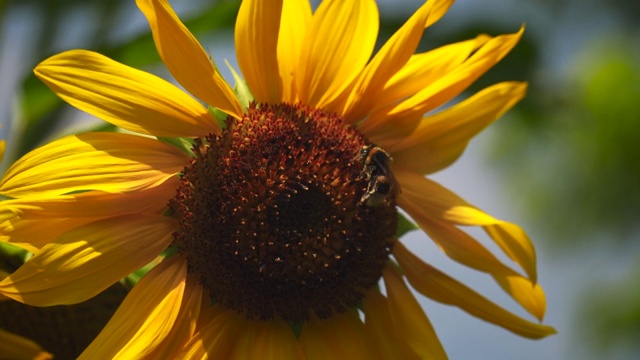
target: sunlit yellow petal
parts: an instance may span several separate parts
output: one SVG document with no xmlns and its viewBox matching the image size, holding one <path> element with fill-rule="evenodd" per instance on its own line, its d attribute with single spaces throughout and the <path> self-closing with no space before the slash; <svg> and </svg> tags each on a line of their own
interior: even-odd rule
<svg viewBox="0 0 640 360">
<path fill-rule="evenodd" d="M 234 33 L 236 54 L 240 69 L 256 101 L 261 102 L 276 103 L 281 101 L 282 93 L 282 81 L 279 71 L 277 48 L 282 10 L 283 5 L 282 0 L 276 1 L 247 0 L 242 2 L 238 14 Z"/>
<path fill-rule="evenodd" d="M 4 330 L 0 328 L 0 359 L 23 360 L 48 360 L 53 359 L 53 355 L 43 350 L 41 346 L 31 340 Z"/>
<path fill-rule="evenodd" d="M 182 170 L 189 160 L 188 156 L 173 146 L 148 138 L 133 135 L 117 133 L 87 133 L 65 137 L 34 150 L 15 162 L 6 172 L 0 184 L 0 194 L 10 197 L 23 197 L 32 195 L 41 197 L 59 195 L 74 191 L 93 190 L 116 193 L 137 191 L 159 185 Z"/>
<path fill-rule="evenodd" d="M 482 226 L 490 236 L 510 258 L 522 266 L 529 277 L 534 283 L 537 281 L 537 273 L 535 265 L 536 261 L 535 248 L 524 230 L 515 224 L 501 221 L 493 225 Z"/>
<path fill-rule="evenodd" d="M 471 314 L 489 322 L 493 323 L 522 336 L 537 339 L 556 333 L 552 327 L 527 321 L 503 309 L 472 290 L 429 265 L 423 262 L 417 257 L 406 249 L 401 243 L 396 243 L 393 252 L 412 287 L 424 295 L 436 301 L 451 305 L 457 306 Z"/>
<path fill-rule="evenodd" d="M 72 229 L 97 220 L 97 218 L 87 217 L 82 218 L 60 218 L 29 220 L 19 220 L 14 219 L 5 221 L 0 224 L 0 241 L 9 243 L 30 252 L 35 253 L 48 243 L 54 240 L 64 233 Z"/>
<path fill-rule="evenodd" d="M 307 105 L 320 108 L 334 100 L 357 76 L 369 59 L 373 50 L 377 36 L 379 24 L 379 16 L 376 3 L 372 0 L 345 0 L 343 1 L 326 1 L 321 3 L 313 16 L 301 53 L 299 65 L 299 72 L 296 76 L 296 83 L 300 100 Z"/>
<path fill-rule="evenodd" d="M 355 123 L 361 119 L 377 104 L 379 95 L 387 82 L 413 55 L 421 38 L 431 12 L 435 7 L 444 8 L 444 13 L 453 2 L 453 0 L 430 0 L 417 10 L 412 16 L 384 45 L 367 65 L 352 89 L 343 112 L 343 116 L 348 123 Z"/>
<path fill-rule="evenodd" d="M 421 115 L 438 107 L 458 95 L 479 77 L 501 60 L 517 43 L 522 35 L 524 27 L 518 33 L 498 36 L 489 40 L 458 67 L 433 82 L 428 84 L 414 95 L 398 103 L 389 105 L 373 112 L 361 126 L 367 131 L 373 132 L 375 127 L 383 126 L 387 123 L 402 122 L 404 118 L 414 118 L 417 114 Z"/>
<path fill-rule="evenodd" d="M 404 339 L 413 350 L 416 353 L 423 359 L 447 359 L 447 356 L 429 320 L 417 301 L 409 290 L 393 265 L 389 265 L 383 272 L 383 276 L 388 296 L 391 317 L 396 327 L 403 330 Z"/>
<path fill-rule="evenodd" d="M 299 339 L 300 345 L 303 349 L 306 360 L 341 359 L 370 359 L 374 358 L 371 345 L 372 339 L 368 338 L 363 325 L 358 316 L 358 312 L 354 310 L 341 314 L 336 314 L 327 319 L 320 319 L 314 316 L 303 324 L 302 331 Z"/>
<path fill-rule="evenodd" d="M 229 359 L 245 360 L 280 359 L 285 360 L 304 359 L 304 356 L 295 337 L 290 325 L 281 320 L 272 320 L 270 321 L 251 321 L 250 324 L 240 336 L 234 350 L 233 356 Z"/>
<path fill-rule="evenodd" d="M 212 319 L 196 333 L 184 347 L 180 354 L 175 358 L 184 360 L 193 359 L 231 359 L 232 354 L 238 337 L 247 330 L 250 323 L 241 315 L 232 310 L 227 310 L 223 309 L 219 306 L 212 306 L 208 315 Z"/>
<path fill-rule="evenodd" d="M 193 275 L 188 275 L 182 301 L 178 315 L 169 333 L 165 336 L 163 341 L 157 346 L 153 352 L 148 355 L 148 359 L 161 358 L 174 359 L 186 343 L 194 334 L 196 330 L 196 326 L 200 315 L 204 291 L 197 276 Z M 158 312 L 160 316 L 164 315 Z"/>
<path fill-rule="evenodd" d="M 421 359 L 408 345 L 404 339 L 405 329 L 400 329 L 396 328 L 390 315 L 388 301 L 376 288 L 368 293 L 363 302 L 363 308 L 365 315 L 365 331 L 372 340 L 372 345 L 378 358 L 392 360 L 404 360 Z"/>
<path fill-rule="evenodd" d="M 380 95 L 378 104 L 373 108 L 376 108 L 402 100 L 413 95 L 424 88 L 425 84 L 429 84 L 444 76 L 458 67 L 468 58 L 470 54 L 488 41 L 491 37 L 484 35 L 480 35 L 474 39 L 446 45 L 440 47 L 427 52 L 413 55 L 405 65 L 389 79 L 382 90 Z"/>
<path fill-rule="evenodd" d="M 204 50 L 196 39 L 182 23 L 166 0 L 136 0 L 137 5 L 146 17 L 151 28 L 158 53 L 169 70 L 178 82 L 193 95 L 210 105 L 238 118 L 243 114 L 242 108 L 233 91 L 216 70 Z"/>
<path fill-rule="evenodd" d="M 483 246 L 469 235 L 451 224 L 444 223 L 425 217 L 416 217 L 414 219 L 436 244 L 452 259 L 477 270 L 489 273 L 503 289 L 509 295 L 522 305 L 525 310 L 542 320 L 546 309 L 546 301 L 542 287 L 517 273 L 502 263 Z"/>
<path fill-rule="evenodd" d="M 312 13 L 310 4 L 308 0 L 284 0 L 281 17 L 277 49 L 279 71 L 282 81 L 282 102 L 295 103 L 297 100 L 297 90 L 295 80 L 298 69 L 298 63 L 302 46 L 308 29 L 311 23 Z"/>
<path fill-rule="evenodd" d="M 159 214 L 166 210 L 166 206 L 170 198 L 175 195 L 175 190 L 179 184 L 178 177 L 173 177 L 158 186 L 133 193 L 121 194 L 106 193 L 98 191 L 92 191 L 74 195 L 64 195 L 51 197 L 37 198 L 30 197 L 4 201 L 0 203 L 0 241 L 5 241 L 31 252 L 35 252 L 43 246 L 71 229 L 105 217 L 142 213 L 155 213 Z"/>
<path fill-rule="evenodd" d="M 432 173 L 448 166 L 456 160 L 462 153 L 471 139 L 477 134 L 501 116 L 523 98 L 527 87 L 526 83 L 510 82 L 505 82 L 484 89 L 468 99 L 442 112 L 424 118 L 413 132 L 401 141 L 385 148 L 393 154 L 394 162 L 400 166 L 424 174 Z"/>
<path fill-rule="evenodd" d="M 418 174 L 406 171 L 403 169 L 399 169 L 395 173 L 402 190 L 397 201 L 402 208 L 420 217 L 426 217 L 449 222 L 461 225 L 483 225 L 496 223 L 498 220 L 473 206 L 455 194 L 439 184 Z"/>
<path fill-rule="evenodd" d="M 185 259 L 175 256 L 165 260 L 150 271 L 134 286 L 105 327 L 96 338 L 80 356 L 79 359 L 94 359 L 98 358 L 113 359 L 126 359 L 143 358 L 151 354 L 162 342 L 170 332 L 181 308 L 186 282 L 187 268 Z"/>
<path fill-rule="evenodd" d="M 35 68 L 34 73 L 65 101 L 77 108 L 122 128 L 136 132 L 158 136 L 188 137 L 201 136 L 219 131 L 219 126 L 203 105 L 172 84 L 154 75 L 127 66 L 94 52 L 82 50 L 71 50 L 53 56 L 45 60 Z"/>
<path fill-rule="evenodd" d="M 175 220 L 164 216 L 142 215 L 129 215 L 97 221 L 69 231 L 46 245 L 15 272 L 0 282 L 0 293 L 15 300 L 34 306 L 46 306 L 78 303 L 94 296 L 125 276 L 147 264 L 169 245 L 173 238 L 172 234 L 176 228 Z"/>
<path fill-rule="evenodd" d="M 106 193 L 99 191 L 91 191 L 78 194 L 37 198 L 31 197 L 8 200 L 0 203 L 0 221 L 5 221 L 16 217 L 23 219 L 63 218 L 80 217 L 104 217 L 143 213 L 160 213 L 165 210 L 168 202 L 175 194 L 175 190 L 179 185 L 179 178 L 171 178 L 155 187 L 131 193 L 121 194 Z"/>
<path fill-rule="evenodd" d="M 431 219 L 460 225 L 483 226 L 490 234 L 494 240 L 509 257 L 521 266 L 531 280 L 535 283 L 537 278 L 535 248 L 522 229 L 513 224 L 494 218 L 481 210 L 475 207 L 445 188 L 435 182 L 425 178 L 420 175 L 402 170 L 395 173 L 402 190 L 397 199 L 399 205 L 415 219 Z"/>
</svg>

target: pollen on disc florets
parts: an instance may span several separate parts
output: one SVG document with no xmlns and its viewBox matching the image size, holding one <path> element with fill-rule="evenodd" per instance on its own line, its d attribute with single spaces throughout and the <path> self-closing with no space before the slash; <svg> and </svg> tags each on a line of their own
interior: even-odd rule
<svg viewBox="0 0 640 360">
<path fill-rule="evenodd" d="M 363 166 L 359 153 L 367 141 L 359 132 L 335 115 L 298 105 L 280 105 L 252 104 L 241 120 L 229 119 L 223 133 L 198 140 L 194 149 L 195 157 L 182 173 L 182 184 L 170 205 L 180 224 L 180 229 L 175 235 L 175 244 L 187 258 L 190 271 L 197 273 L 213 301 L 238 311 L 253 319 L 280 318 L 290 322 L 304 321 L 313 313 L 322 318 L 353 308 L 360 303 L 366 291 L 377 284 L 393 244 L 397 221 L 394 197 L 379 206 L 368 206 L 360 201 L 368 185 L 362 174 Z"/>
</svg>

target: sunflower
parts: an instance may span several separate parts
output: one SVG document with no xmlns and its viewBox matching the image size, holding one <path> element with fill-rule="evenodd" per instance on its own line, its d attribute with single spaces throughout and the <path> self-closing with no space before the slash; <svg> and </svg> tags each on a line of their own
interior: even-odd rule
<svg viewBox="0 0 640 360">
<path fill-rule="evenodd" d="M 235 73 L 235 90 L 221 77 L 214 63 L 165 0 L 136 0 L 149 23 L 159 55 L 176 81 L 200 102 L 165 80 L 89 51 L 73 50 L 52 56 L 35 67 L 35 74 L 66 102 L 129 132 L 125 133 L 87 133 L 65 137 L 34 150 L 13 164 L 0 182 L 0 193 L 10 199 L 0 203 L 1 239 L 35 253 L 28 262 L 0 282 L 0 294 L 34 306 L 81 303 L 150 262 L 157 264 L 135 285 L 101 333 L 80 358 L 315 358 L 447 358 L 434 330 L 409 287 L 433 300 L 458 307 L 473 315 L 524 337 L 541 338 L 556 332 L 553 328 L 523 319 L 507 311 L 417 257 L 398 238 L 408 226 L 401 208 L 451 259 L 492 276 L 500 287 L 528 312 L 541 321 L 545 311 L 545 295 L 537 283 L 535 248 L 520 226 L 494 218 L 425 176 L 449 166 L 460 156 L 469 140 L 525 96 L 526 84 L 512 81 L 495 84 L 456 104 L 443 107 L 514 48 L 524 31 L 493 37 L 483 35 L 424 53 L 414 53 L 425 29 L 443 16 L 453 0 L 429 0 L 372 56 L 379 24 L 377 6 L 373 0 L 323 1 L 314 12 L 307 1 L 242 1 L 236 22 L 235 39 L 238 62 L 244 81 Z M 522 273 L 503 263 L 460 226 L 480 226 Z"/>
</svg>

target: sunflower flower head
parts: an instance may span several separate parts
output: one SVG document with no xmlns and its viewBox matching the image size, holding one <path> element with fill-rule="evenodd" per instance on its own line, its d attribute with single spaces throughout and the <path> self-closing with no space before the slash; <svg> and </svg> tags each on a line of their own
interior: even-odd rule
<svg viewBox="0 0 640 360">
<path fill-rule="evenodd" d="M 500 82 L 450 107 L 443 107 L 514 48 L 524 31 L 493 37 L 486 35 L 416 54 L 423 30 L 443 17 L 452 0 L 429 0 L 373 55 L 379 24 L 377 5 L 373 0 L 323 1 L 314 12 L 307 0 L 270 1 L 244 0 L 240 6 L 235 32 L 238 63 L 245 81 L 236 76 L 236 93 L 223 79 L 205 51 L 164 0 L 136 0 L 148 20 L 158 52 L 176 81 L 194 97 L 166 81 L 89 51 L 73 50 L 52 56 L 36 66 L 35 74 L 68 103 L 130 132 L 126 133 L 87 133 L 61 138 L 29 153 L 10 167 L 0 183 L 0 194 L 11 199 L 0 203 L 0 238 L 35 254 L 31 259 L 0 282 L 0 295 L 34 306 L 73 304 L 87 300 L 143 266 L 153 265 L 129 293 L 107 325 L 80 358 L 111 357 L 322 359 L 329 358 L 442 359 L 447 358 L 434 330 L 409 287 L 436 301 L 451 305 L 522 336 L 541 339 L 556 330 L 514 315 L 415 256 L 397 237 L 407 220 L 399 213 L 401 208 L 453 260 L 487 274 L 526 311 L 541 321 L 545 311 L 545 296 L 537 281 L 535 248 L 520 226 L 494 218 L 425 176 L 449 166 L 461 155 L 470 139 L 524 97 L 526 83 Z M 459 226 L 480 226 L 519 270 L 505 264 Z"/>
<path fill-rule="evenodd" d="M 363 162 L 358 155 L 366 140 L 355 128 L 346 125 L 337 115 L 299 105 L 252 104 L 242 119 L 228 118 L 229 123 L 219 136 L 212 135 L 197 141 L 193 163 L 185 168 L 177 195 L 171 202 L 171 207 L 179 220 L 179 230 L 176 234 L 176 245 L 187 258 L 191 270 L 199 274 L 203 286 L 213 299 L 252 318 L 261 319 L 279 318 L 292 323 L 307 320 L 312 313 L 324 318 L 357 306 L 364 296 L 364 292 L 378 282 L 389 255 L 396 227 L 396 211 L 393 197 L 378 206 L 368 206 L 358 200 L 364 197 L 368 182 L 363 175 Z"/>
</svg>

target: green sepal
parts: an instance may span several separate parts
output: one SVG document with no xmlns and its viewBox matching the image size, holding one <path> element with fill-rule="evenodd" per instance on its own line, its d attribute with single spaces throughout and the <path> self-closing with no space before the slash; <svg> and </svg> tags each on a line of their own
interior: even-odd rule
<svg viewBox="0 0 640 360">
<path fill-rule="evenodd" d="M 233 77 L 235 82 L 235 86 L 234 90 L 239 101 L 245 110 L 248 108 L 250 103 L 254 100 L 254 98 L 246 82 L 235 70 L 229 63 L 226 59 L 225 62 L 231 73 Z"/>
<path fill-rule="evenodd" d="M 396 237 L 399 238 L 403 236 L 405 234 L 412 231 L 417 230 L 420 228 L 405 216 L 401 213 L 397 212 L 398 220 L 396 232 Z"/>
<path fill-rule="evenodd" d="M 160 141 L 172 145 L 178 148 L 188 154 L 193 156 L 193 152 L 192 150 L 194 143 L 193 139 L 189 138 L 164 137 L 156 137 Z"/>
<path fill-rule="evenodd" d="M 131 288 L 137 284 L 140 280 L 143 277 L 152 269 L 157 265 L 154 261 L 128 275 L 122 281 L 123 285 L 128 286 L 126 287 Z M 163 251 L 161 255 L 165 258 L 172 256 L 178 252 L 177 248 L 173 247 L 168 247 Z"/>
</svg>

